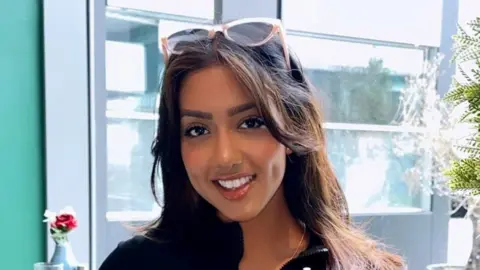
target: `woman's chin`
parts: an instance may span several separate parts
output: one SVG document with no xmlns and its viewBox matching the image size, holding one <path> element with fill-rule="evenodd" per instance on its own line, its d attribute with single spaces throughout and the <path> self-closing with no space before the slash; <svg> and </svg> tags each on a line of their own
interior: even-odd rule
<svg viewBox="0 0 480 270">
<path fill-rule="evenodd" d="M 257 215 L 256 213 L 248 212 L 228 213 L 228 216 L 227 214 L 222 212 L 223 211 L 217 211 L 217 215 L 220 220 L 225 223 L 238 222 L 240 223 L 249 221 L 255 218 Z"/>
</svg>

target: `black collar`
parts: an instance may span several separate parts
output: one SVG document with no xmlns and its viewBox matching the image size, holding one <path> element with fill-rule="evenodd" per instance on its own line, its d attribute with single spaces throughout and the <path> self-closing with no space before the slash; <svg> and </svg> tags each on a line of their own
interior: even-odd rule
<svg viewBox="0 0 480 270">
<path fill-rule="evenodd" d="M 207 265 L 212 265 L 213 269 L 237 269 L 243 254 L 243 234 L 240 226 L 238 222 L 224 223 L 217 219 L 214 223 L 206 222 L 209 226 L 200 231 L 196 230 L 200 234 L 198 240 L 195 250 L 196 257 L 203 261 Z M 287 263 L 280 269 L 285 270 L 302 270 L 306 267 L 310 267 L 311 270 L 325 270 L 328 262 L 328 249 L 323 245 L 323 241 L 314 233 L 307 230 L 309 242 L 307 249 L 301 252 L 298 256 Z M 212 251 L 215 256 L 212 256 Z"/>
</svg>

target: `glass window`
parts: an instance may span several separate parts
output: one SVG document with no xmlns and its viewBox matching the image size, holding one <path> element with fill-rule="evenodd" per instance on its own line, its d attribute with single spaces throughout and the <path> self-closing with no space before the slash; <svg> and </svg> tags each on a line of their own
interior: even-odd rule
<svg viewBox="0 0 480 270">
<path fill-rule="evenodd" d="M 377 213 L 400 212 L 419 212 L 428 206 L 421 196 L 413 192 L 405 178 L 405 171 L 415 166 L 416 162 L 423 162 L 424 157 L 414 156 L 404 156 L 400 157 L 393 152 L 394 144 L 393 140 L 395 136 L 401 134 L 399 130 L 390 132 L 388 128 L 382 131 L 372 131 L 365 128 L 349 129 L 340 125 L 327 125 L 327 144 L 329 157 L 345 193 L 351 213 Z"/>
<path fill-rule="evenodd" d="M 480 2 L 477 0 L 461 0 L 460 2 L 459 0 L 459 5 L 458 24 L 462 27 L 468 29 L 467 23 L 473 20 L 477 17 L 480 17 Z"/>
<path fill-rule="evenodd" d="M 406 82 L 405 76 L 420 72 L 425 56 L 424 48 L 404 48 L 369 44 L 365 42 L 350 42 L 321 38 L 304 31 L 321 30 L 318 20 L 310 23 L 306 20 L 290 20 L 287 13 L 301 12 L 314 2 L 318 5 L 326 5 L 327 1 L 304 1 L 291 8 L 291 0 L 284 0 L 284 17 L 289 33 L 287 41 L 300 59 L 309 77 L 318 89 L 318 96 L 322 103 L 325 114 L 329 154 L 346 193 L 353 212 L 417 211 L 426 207 L 424 197 L 410 193 L 401 172 L 423 157 L 395 157 L 392 152 L 392 139 L 396 133 L 401 132 L 394 124 L 396 119 L 400 93 Z M 205 1 L 180 0 L 168 4 L 145 0 L 139 1 L 109 0 L 106 15 L 107 153 L 108 162 L 107 203 L 107 218 L 111 221 L 149 219 L 159 211 L 151 195 L 148 181 L 153 160 L 150 154 L 150 149 L 155 130 L 156 111 L 159 95 L 159 76 L 163 68 L 163 61 L 158 42 L 160 36 L 165 36 L 180 28 L 212 23 L 213 13 L 213 0 Z M 344 31 L 331 22 L 328 33 L 358 36 L 365 38 L 389 38 L 379 34 L 365 25 L 357 34 Z M 403 42 L 411 41 L 411 36 L 405 35 Z M 399 30 L 395 23 L 389 31 Z M 198 8 L 181 8 L 193 5 Z M 422 45 L 429 42 L 418 40 Z M 402 35 L 394 35 L 397 40 Z M 366 23 L 362 17 L 361 22 Z"/>
<path fill-rule="evenodd" d="M 403 132 L 403 128 L 398 126 L 401 92 L 407 83 L 407 76 L 421 73 L 428 50 L 424 48 L 411 48 L 369 44 L 361 40 L 344 41 L 321 38 L 314 35 L 306 36 L 304 32 L 291 30 L 287 38 L 287 42 L 302 63 L 307 76 L 315 86 L 324 114 L 328 153 L 337 176 L 345 192 L 352 213 L 409 213 L 429 210 L 429 195 L 412 192 L 404 172 L 419 162 L 427 162 L 426 157 L 414 156 L 399 156 L 394 153 L 394 138 Z"/>
<path fill-rule="evenodd" d="M 176 1 L 175 4 L 159 5 L 157 1 L 124 1 L 108 0 L 109 5 L 106 12 L 106 45 L 107 135 L 107 156 L 108 164 L 107 173 L 108 177 L 107 181 L 107 220 L 112 221 L 148 220 L 160 210 L 154 201 L 150 191 L 149 179 L 153 161 L 150 151 L 152 141 L 155 133 L 159 92 L 159 80 L 164 64 L 158 41 L 160 36 L 167 35 L 179 28 L 204 23 L 211 24 L 213 15 L 213 0 L 207 1 Z M 196 5 L 197 9 L 184 9 L 188 6 Z M 175 13 L 183 16 L 171 15 Z M 161 185 L 159 189 L 161 195 Z"/>
<path fill-rule="evenodd" d="M 468 34 L 473 34 L 469 23 L 474 20 L 478 17 L 480 17 L 480 1 L 476 0 L 463 0 L 459 2 L 458 25 L 464 29 Z M 466 78 L 460 74 L 460 68 L 469 76 L 473 76 L 471 70 L 477 66 L 474 60 L 455 64 L 458 65 L 457 66 L 455 79 L 462 83 L 466 83 Z"/>
<path fill-rule="evenodd" d="M 287 29 L 301 30 L 302 31 L 363 38 L 368 39 L 383 40 L 414 44 L 433 46 L 439 46 L 440 42 L 442 6 L 442 0 L 405 0 L 401 1 L 367 0 L 358 1 L 346 0 L 283 0 L 282 16 Z"/>
<path fill-rule="evenodd" d="M 405 76 L 409 74 L 417 74 L 421 72 L 424 59 L 424 51 L 419 49 L 408 49 L 330 40 L 306 37 L 292 33 L 287 38 L 287 42 L 300 60 L 310 79 L 318 89 L 318 94 L 324 109 L 326 122 L 378 124 L 391 124 L 395 119 L 399 103 L 400 92 L 405 84 Z"/>
<path fill-rule="evenodd" d="M 107 5 L 111 8 L 125 8 L 134 10 L 138 10 L 155 13 L 160 13 L 185 16 L 199 18 L 203 18 L 208 19 L 205 21 L 212 21 L 214 14 L 214 0 L 194 0 L 196 1 L 188 0 L 162 1 L 153 0 L 107 0 Z"/>
</svg>

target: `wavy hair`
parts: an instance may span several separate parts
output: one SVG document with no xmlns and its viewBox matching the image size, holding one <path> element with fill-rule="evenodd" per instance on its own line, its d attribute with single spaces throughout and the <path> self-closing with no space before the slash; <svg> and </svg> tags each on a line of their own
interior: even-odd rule
<svg viewBox="0 0 480 270">
<path fill-rule="evenodd" d="M 183 82 L 189 74 L 213 65 L 220 65 L 231 69 L 239 81 L 249 92 L 265 121 L 273 137 L 293 151 L 287 160 L 286 170 L 283 182 L 286 202 L 294 218 L 307 226 L 310 231 L 320 237 L 330 252 L 329 269 L 375 269 L 390 270 L 403 268 L 403 261 L 401 257 L 391 253 L 378 243 L 368 237 L 351 223 L 346 199 L 327 157 L 325 133 L 322 127 L 321 111 L 314 93 L 315 89 L 308 81 L 299 62 L 293 57 L 289 58 L 291 69 L 287 69 L 281 45 L 276 39 L 258 47 L 244 47 L 230 41 L 218 33 L 213 40 L 199 42 L 188 47 L 179 55 L 172 55 L 166 65 L 163 76 L 160 101 L 158 130 L 152 146 L 154 161 L 151 177 L 151 189 L 158 203 L 157 180 L 157 170 L 161 169 L 163 188 L 163 211 L 161 217 L 146 228 L 147 234 L 152 235 L 159 231 L 165 231 L 171 238 L 185 239 L 186 233 L 192 229 L 192 224 L 200 224 L 205 217 L 215 215 L 210 206 L 196 192 L 190 184 L 180 153 L 180 128 L 179 95 Z"/>
</svg>

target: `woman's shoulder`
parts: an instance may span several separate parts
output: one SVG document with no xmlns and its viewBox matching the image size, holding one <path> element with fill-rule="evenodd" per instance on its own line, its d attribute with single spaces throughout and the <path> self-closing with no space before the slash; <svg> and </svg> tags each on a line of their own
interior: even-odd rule
<svg viewBox="0 0 480 270">
<path fill-rule="evenodd" d="M 106 270 L 137 269 L 141 270 L 156 269 L 179 269 L 190 269 L 185 263 L 189 261 L 187 253 L 182 253 L 178 247 L 173 242 L 152 239 L 142 235 L 137 235 L 125 241 L 120 242 L 116 248 L 109 254 L 100 267 L 99 270 Z"/>
</svg>

